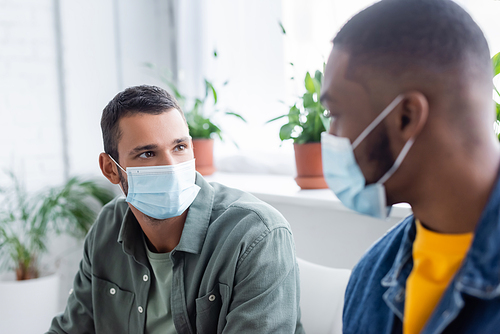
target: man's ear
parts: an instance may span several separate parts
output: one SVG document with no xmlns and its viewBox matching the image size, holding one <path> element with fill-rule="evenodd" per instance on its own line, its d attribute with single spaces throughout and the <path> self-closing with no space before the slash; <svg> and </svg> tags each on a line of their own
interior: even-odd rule
<svg viewBox="0 0 500 334">
<path fill-rule="evenodd" d="M 118 168 L 114 162 L 111 159 L 108 154 L 104 153 L 100 153 L 99 158 L 99 165 L 102 173 L 111 183 L 115 184 L 119 184 L 120 182 L 120 177 L 118 173 Z"/>
<path fill-rule="evenodd" d="M 407 142 L 411 138 L 415 138 L 422 130 L 428 118 L 429 112 L 429 104 L 425 95 L 418 91 L 411 91 L 404 93 L 404 97 L 398 109 L 396 120 L 396 127 L 400 137 L 403 142 Z"/>
</svg>

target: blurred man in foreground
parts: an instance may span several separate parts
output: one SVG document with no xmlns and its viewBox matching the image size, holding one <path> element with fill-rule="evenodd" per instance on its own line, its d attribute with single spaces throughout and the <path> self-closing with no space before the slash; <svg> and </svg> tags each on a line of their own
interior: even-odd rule
<svg viewBox="0 0 500 334">
<path fill-rule="evenodd" d="M 324 171 L 328 184 L 345 205 L 361 213 L 385 219 L 392 203 L 409 202 L 414 214 L 396 226 L 370 248 L 354 269 L 346 291 L 343 324 L 345 333 L 498 333 L 500 329 L 500 183 L 498 177 L 500 158 L 499 144 L 493 130 L 494 114 L 492 106 L 492 69 L 488 45 L 479 27 L 463 9 L 450 0 L 382 0 L 354 16 L 338 33 L 326 69 L 321 100 L 330 112 L 332 119 L 330 131 L 322 137 Z"/>
</svg>

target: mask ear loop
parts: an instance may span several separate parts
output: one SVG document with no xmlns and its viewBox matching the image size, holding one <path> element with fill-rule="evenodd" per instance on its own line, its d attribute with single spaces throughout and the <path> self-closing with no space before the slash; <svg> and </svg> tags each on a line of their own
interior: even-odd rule
<svg viewBox="0 0 500 334">
<path fill-rule="evenodd" d="M 403 95 L 398 95 L 367 127 L 356 139 L 353 143 L 352 146 L 353 150 L 359 145 L 361 141 L 365 139 L 372 130 L 395 108 L 403 99 Z"/>
<path fill-rule="evenodd" d="M 108 154 L 109 158 L 124 172 L 126 173 L 126 170 L 121 167 L 113 158 L 112 156 Z"/>
<path fill-rule="evenodd" d="M 384 184 L 394 173 L 399 167 L 409 151 L 413 144 L 415 139 L 416 138 L 412 137 L 407 142 L 402 149 L 400 153 L 391 167 L 377 182 L 377 184 Z"/>
</svg>

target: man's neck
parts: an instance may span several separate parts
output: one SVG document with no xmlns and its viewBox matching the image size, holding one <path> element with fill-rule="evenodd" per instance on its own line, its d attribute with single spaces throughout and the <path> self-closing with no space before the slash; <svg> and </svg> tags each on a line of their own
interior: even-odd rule
<svg viewBox="0 0 500 334">
<path fill-rule="evenodd" d="M 473 159 L 449 159 L 440 166 L 434 166 L 435 173 L 423 175 L 420 185 L 415 187 L 415 192 L 410 196 L 414 199 L 409 201 L 415 215 L 425 226 L 434 231 L 441 233 L 455 234 L 473 232 L 488 201 L 490 195 L 497 181 L 500 163 L 500 153 L 498 145 L 487 152 L 477 153 Z"/>
<path fill-rule="evenodd" d="M 136 214 L 134 213 L 146 237 L 146 243 L 151 251 L 157 253 L 162 253 L 171 252 L 179 243 L 181 237 L 188 211 L 187 209 L 184 213 L 179 216 L 162 220 L 158 220 L 152 221 L 147 217 L 142 214 Z"/>
</svg>

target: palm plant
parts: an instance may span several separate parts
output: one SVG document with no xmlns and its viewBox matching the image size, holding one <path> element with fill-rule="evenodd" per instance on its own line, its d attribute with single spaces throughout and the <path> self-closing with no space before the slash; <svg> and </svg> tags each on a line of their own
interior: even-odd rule
<svg viewBox="0 0 500 334">
<path fill-rule="evenodd" d="M 65 233 L 77 238 L 83 238 L 93 223 L 100 208 L 114 197 L 113 191 L 92 181 L 83 181 L 76 177 L 72 178 L 62 186 L 50 188 L 33 195 L 29 194 L 24 186 L 11 171 L 9 175 L 12 182 L 12 187 L 0 189 L 1 202 L 0 211 L 0 270 L 15 270 L 17 279 L 24 280 L 38 277 L 39 273 L 38 265 L 40 256 L 47 252 L 49 238 L 52 233 L 60 234 Z"/>
</svg>

